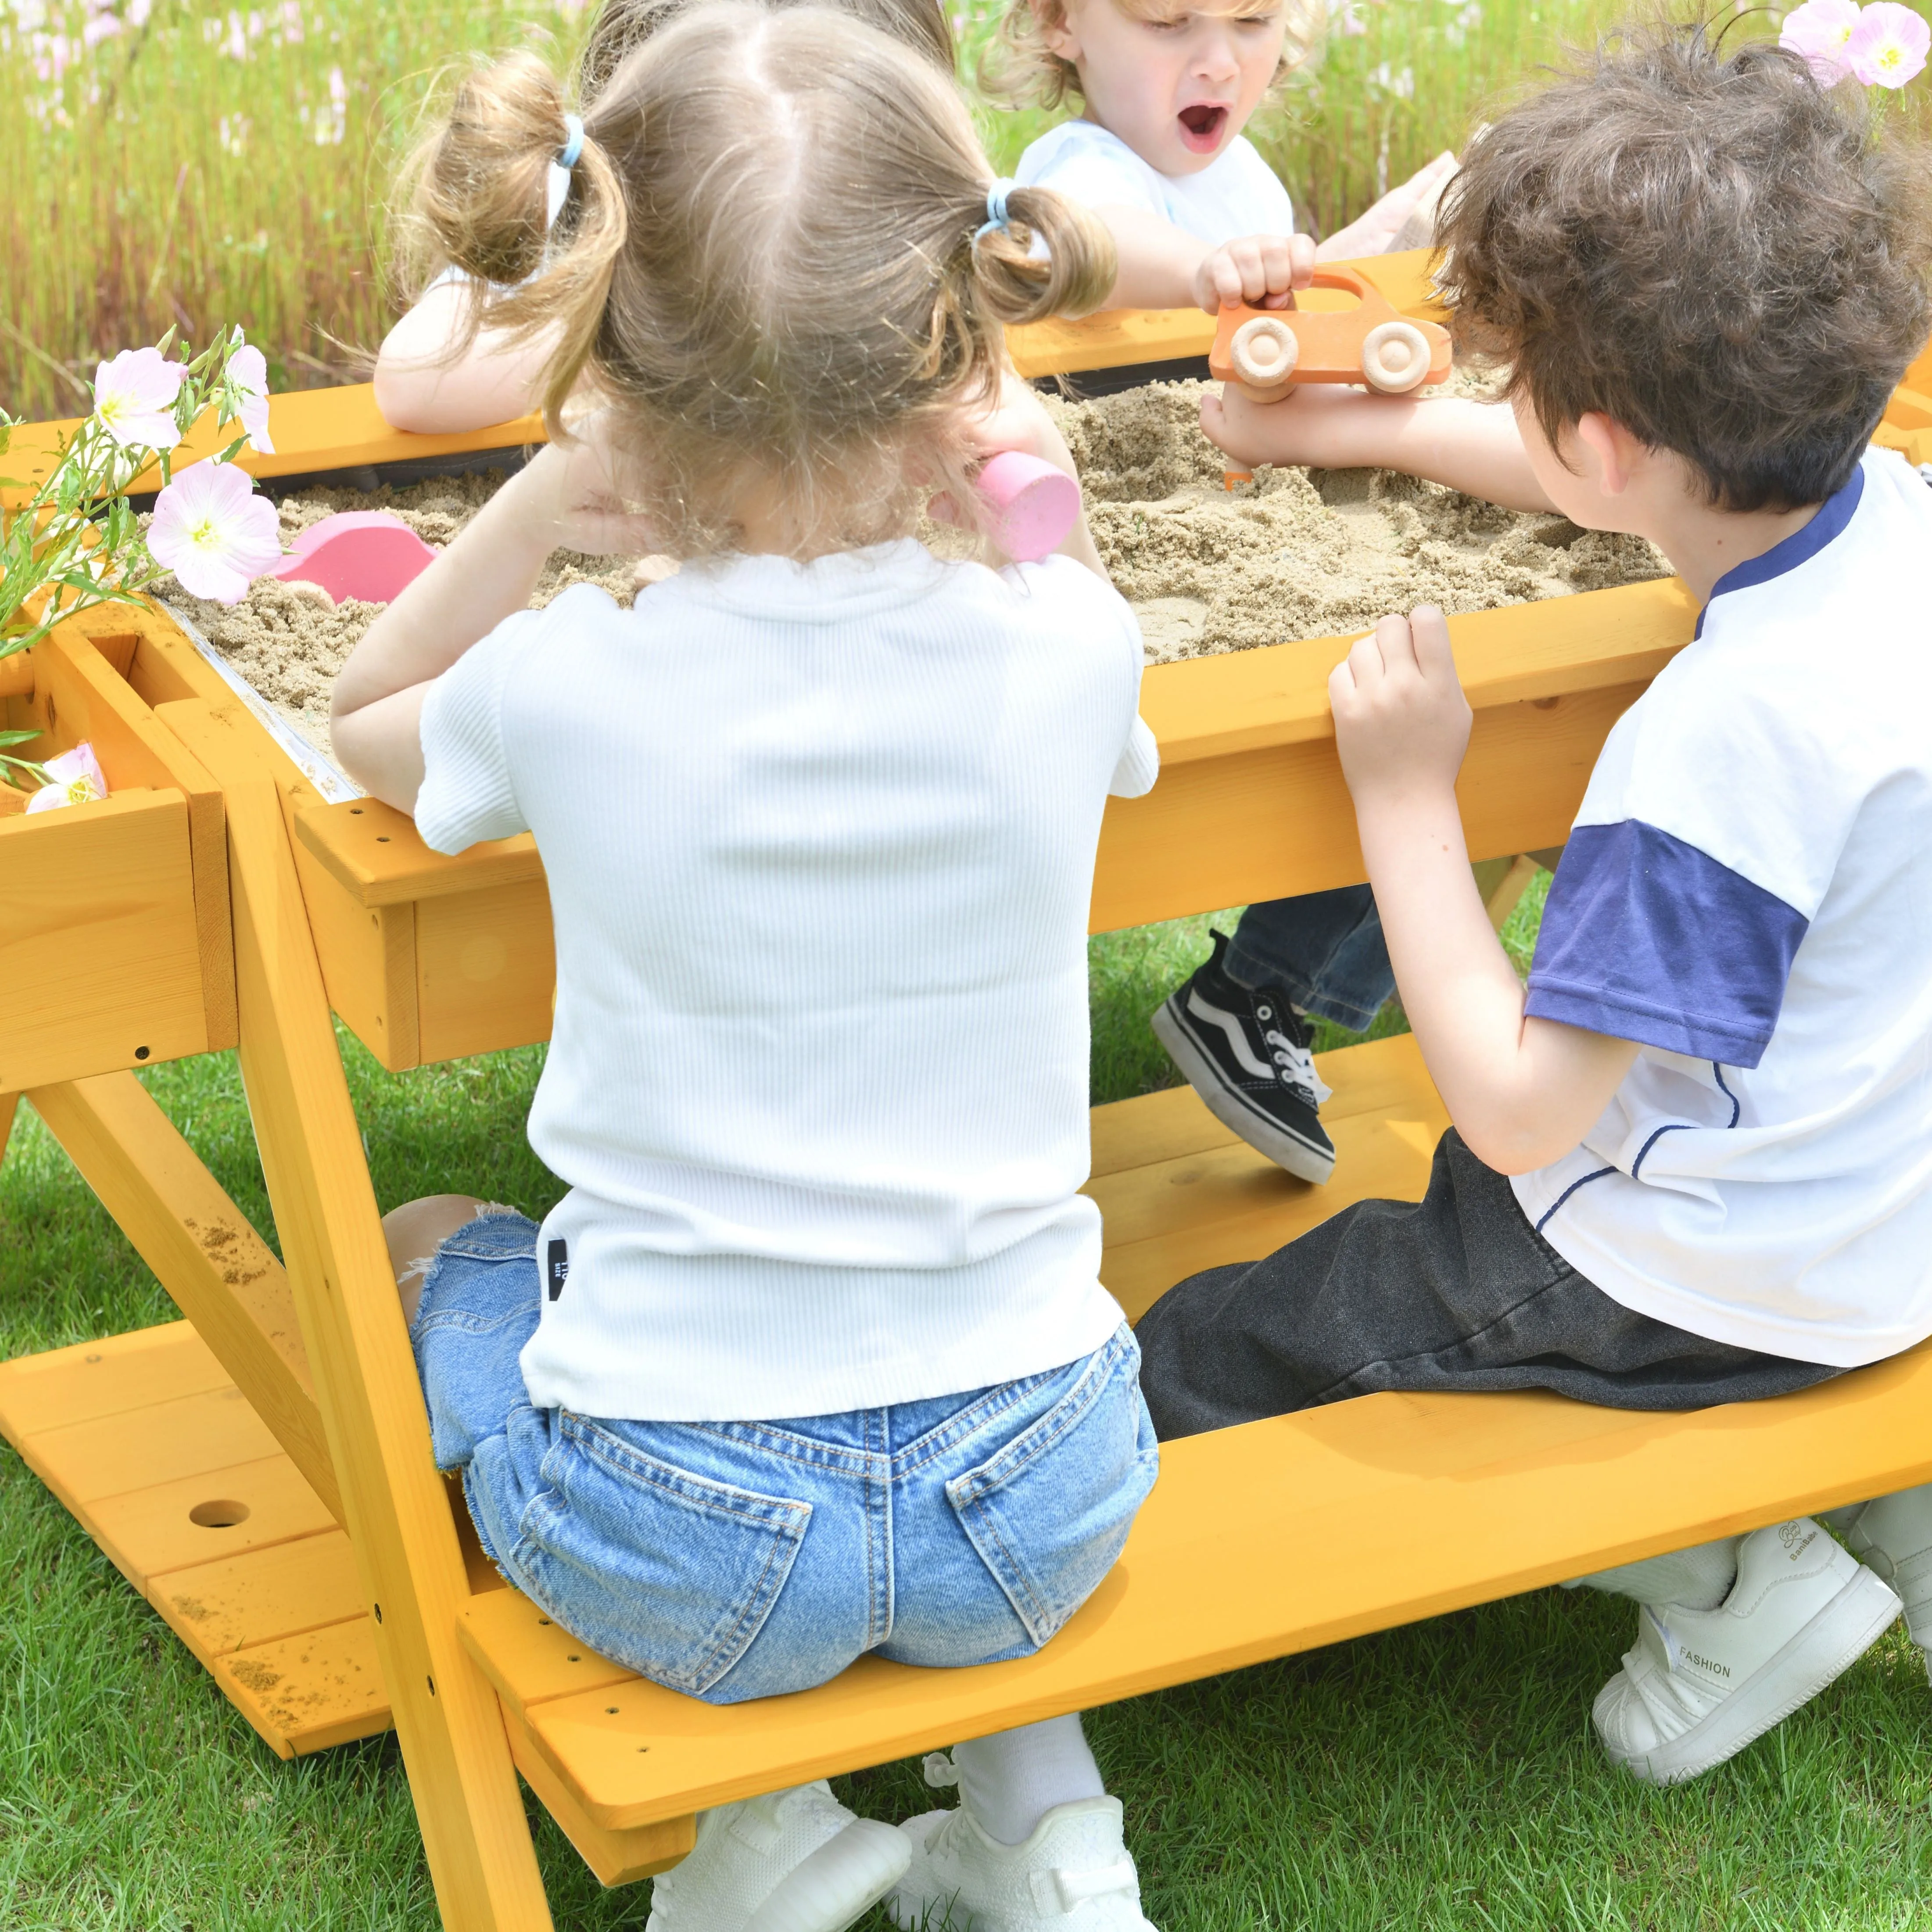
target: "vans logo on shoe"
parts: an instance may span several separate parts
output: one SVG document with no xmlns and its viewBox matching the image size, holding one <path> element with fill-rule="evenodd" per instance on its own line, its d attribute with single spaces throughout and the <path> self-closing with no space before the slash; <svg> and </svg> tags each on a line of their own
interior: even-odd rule
<svg viewBox="0 0 1932 1932">
<path fill-rule="evenodd" d="M 1789 1522 L 1779 1526 L 1778 1534 L 1791 1561 L 1796 1562 L 1816 1538 L 1819 1532 L 1798 1522 Z"/>
</svg>

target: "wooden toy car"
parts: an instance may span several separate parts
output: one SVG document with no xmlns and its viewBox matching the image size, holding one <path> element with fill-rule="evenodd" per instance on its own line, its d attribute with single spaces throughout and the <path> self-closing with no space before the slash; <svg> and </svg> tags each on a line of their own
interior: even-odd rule
<svg viewBox="0 0 1932 1932">
<path fill-rule="evenodd" d="M 1357 297 L 1357 305 L 1345 310 L 1259 309 L 1242 304 L 1223 308 L 1210 360 L 1210 374 L 1218 380 L 1234 382 L 1255 401 L 1279 400 L 1294 384 L 1306 382 L 1361 383 L 1383 393 L 1401 394 L 1447 378 L 1450 366 L 1450 337 L 1440 325 L 1403 317 L 1372 284 L 1352 269 L 1324 266 L 1316 269 L 1312 286 L 1343 290 Z"/>
</svg>

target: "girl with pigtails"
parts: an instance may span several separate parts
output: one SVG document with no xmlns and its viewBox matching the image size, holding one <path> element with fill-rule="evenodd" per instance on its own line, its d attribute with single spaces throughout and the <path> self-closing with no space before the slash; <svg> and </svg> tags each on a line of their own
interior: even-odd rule
<svg viewBox="0 0 1932 1932">
<path fill-rule="evenodd" d="M 512 337 L 496 327 L 492 308 L 502 287 L 494 272 L 504 264 L 449 259 L 409 212 L 406 197 L 398 230 L 404 242 L 397 279 L 410 294 L 410 306 L 386 334 L 372 369 L 375 400 L 392 428 L 420 434 L 455 434 L 512 421 L 539 407 L 552 341 Z M 579 56 L 574 82 L 580 104 L 594 100 L 627 54 L 682 13 L 692 0 L 602 0 Z M 955 41 L 941 0 L 824 0 L 900 40 L 950 78 L 955 71 Z M 522 184 L 521 235 L 514 238 L 514 252 L 526 275 L 539 272 L 547 237 L 568 193 L 570 171 L 559 154 Z"/>
<path fill-rule="evenodd" d="M 411 1202 L 386 1218 L 440 1466 L 458 1470 L 484 1549 L 563 1628 L 662 1685 L 717 1703 L 814 1686 L 865 1654 L 933 1668 L 1022 1657 L 1048 1641 L 1106 1574 L 1157 1472 L 1132 1336 L 1099 1282 L 1100 1216 L 1088 1199 L 1086 912 L 1104 800 L 1151 785 L 1156 754 L 1136 711 L 1142 646 L 1083 524 L 1044 562 L 940 561 L 912 533 L 935 494 L 973 517 L 974 466 L 1014 448 L 1072 471 L 1064 442 L 1004 360 L 1003 327 L 1094 307 L 1115 274 L 1106 230 L 1052 191 L 994 182 L 956 91 L 934 64 L 848 13 L 720 0 L 670 20 L 626 56 L 577 123 L 553 75 L 526 55 L 470 77 L 421 160 L 416 216 L 442 254 L 500 286 L 490 324 L 507 343 L 546 344 L 542 392 L 553 440 L 370 628 L 338 681 L 334 736 L 341 762 L 443 851 L 531 830 L 548 871 L 559 968 L 554 1034 L 528 1132 L 568 1191 L 541 1225 L 462 1194 Z M 704 1814 L 692 1854 L 655 1886 L 658 1932 L 836 1932 L 884 1898 L 900 1924 L 974 1924 L 984 1932 L 1148 1932 L 1120 1816 L 1072 1715 L 960 1744 L 928 1768 L 958 1802 L 896 1827 L 855 1819 L 821 1782 Z M 672 555 L 682 567 L 624 608 L 590 585 L 524 608 L 552 550 Z M 556 158 L 573 163 L 554 232 L 532 239 L 527 210 Z"/>
</svg>

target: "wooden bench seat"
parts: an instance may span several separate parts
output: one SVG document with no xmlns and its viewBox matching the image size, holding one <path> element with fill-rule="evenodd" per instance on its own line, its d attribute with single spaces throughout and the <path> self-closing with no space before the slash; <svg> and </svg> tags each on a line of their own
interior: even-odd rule
<svg viewBox="0 0 1932 1932">
<path fill-rule="evenodd" d="M 958 1672 L 920 1670 L 867 1658 L 814 1691 L 721 1708 L 653 1686 L 596 1655 L 508 1588 L 478 1592 L 461 1612 L 463 1640 L 502 1699 L 520 1766 L 554 1781 L 598 1832 L 620 1834 L 676 1821 L 693 1809 L 946 1745 L 962 1738 L 1085 1708 L 1551 1583 L 1591 1570 L 1932 1478 L 1932 1346 L 1781 1400 L 1663 1417 L 1591 1407 L 1548 1394 L 1370 1396 L 1171 1444 L 1120 1564 L 1058 1637 L 1034 1657 Z M 1335 1182 L 1319 1190 L 1292 1180 L 1231 1137 L 1184 1088 L 1096 1110 L 1094 1194 L 1108 1215 L 1104 1278 L 1132 1313 L 1193 1268 L 1260 1254 L 1364 1195 L 1419 1196 L 1444 1114 L 1411 1038 L 1396 1038 L 1323 1057 L 1339 1157 Z"/>
</svg>

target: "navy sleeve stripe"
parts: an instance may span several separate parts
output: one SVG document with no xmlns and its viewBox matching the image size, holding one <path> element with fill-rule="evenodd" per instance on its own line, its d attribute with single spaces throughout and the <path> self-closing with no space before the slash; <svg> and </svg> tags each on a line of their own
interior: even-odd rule
<svg viewBox="0 0 1932 1932">
<path fill-rule="evenodd" d="M 1809 923 L 1796 909 L 1684 840 L 1639 820 L 1574 830 L 1549 894 L 1529 980 L 1526 1012 L 1643 1044 L 1748 1069 L 1757 1066 L 1776 1024 L 1792 961 Z"/>
<path fill-rule="evenodd" d="M 1582 1176 L 1569 1185 L 1534 1224 L 1534 1232 L 1540 1235 L 1551 1219 L 1578 1190 L 1591 1183 L 1604 1178 L 1617 1171 L 1613 1166 L 1606 1166 Z"/>
</svg>

